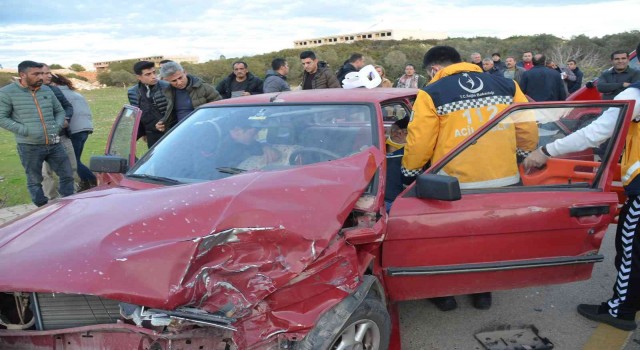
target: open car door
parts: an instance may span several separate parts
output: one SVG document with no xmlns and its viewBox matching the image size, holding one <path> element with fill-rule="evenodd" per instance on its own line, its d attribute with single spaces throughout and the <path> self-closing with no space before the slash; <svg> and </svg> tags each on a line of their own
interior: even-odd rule
<svg viewBox="0 0 640 350">
<path fill-rule="evenodd" d="M 388 293 L 394 301 L 473 293 L 576 281 L 590 278 L 594 263 L 604 259 L 598 253 L 603 236 L 615 215 L 619 200 L 612 188 L 614 174 L 623 146 L 633 107 L 633 101 L 587 101 L 583 102 L 535 103 L 514 105 L 493 118 L 430 168 L 394 202 L 390 212 L 387 233 L 382 250 L 382 265 Z M 550 159 L 545 168 L 527 173 L 518 163 L 516 147 L 522 137 L 517 130 L 528 129 L 529 142 L 538 147 L 568 135 L 586 125 L 577 121 L 600 116 L 608 109 L 617 119 L 616 129 L 610 139 L 599 147 Z M 513 169 L 510 183 L 464 181 L 453 169 L 460 164 L 464 165 L 468 175 L 482 177 L 494 171 L 495 163 Z M 509 149 L 507 158 L 496 161 L 491 157 L 506 153 L 495 151 Z"/>
<path fill-rule="evenodd" d="M 136 144 L 139 125 L 142 112 L 139 108 L 129 105 L 125 105 L 121 110 L 116 118 L 109 135 L 106 146 L 104 156 L 95 156 L 91 158 L 90 167 L 92 171 L 96 172 L 99 184 L 118 184 L 123 177 L 123 174 L 135 164 L 136 160 Z"/>
</svg>

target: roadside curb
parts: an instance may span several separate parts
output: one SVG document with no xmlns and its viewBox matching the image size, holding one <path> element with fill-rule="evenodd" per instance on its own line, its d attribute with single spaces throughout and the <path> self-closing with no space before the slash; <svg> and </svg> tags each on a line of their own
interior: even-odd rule
<svg viewBox="0 0 640 350">
<path fill-rule="evenodd" d="M 0 226 L 11 220 L 21 215 L 31 212 L 37 208 L 34 204 L 24 204 L 22 205 L 18 205 L 12 207 L 0 208 Z"/>
</svg>

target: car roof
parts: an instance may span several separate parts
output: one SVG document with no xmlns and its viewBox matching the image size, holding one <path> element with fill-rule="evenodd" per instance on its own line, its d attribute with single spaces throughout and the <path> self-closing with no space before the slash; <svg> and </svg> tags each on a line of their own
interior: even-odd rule
<svg viewBox="0 0 640 350">
<path fill-rule="evenodd" d="M 233 104 L 261 104 L 273 102 L 278 103 L 312 103 L 335 102 L 346 102 L 348 103 L 357 102 L 380 103 L 389 100 L 407 97 L 414 97 L 417 93 L 418 89 L 401 88 L 376 88 L 372 89 L 358 88 L 349 90 L 341 89 L 327 89 L 305 90 L 288 91 L 279 93 L 273 93 L 261 94 L 227 99 L 210 103 L 206 106 Z"/>
</svg>

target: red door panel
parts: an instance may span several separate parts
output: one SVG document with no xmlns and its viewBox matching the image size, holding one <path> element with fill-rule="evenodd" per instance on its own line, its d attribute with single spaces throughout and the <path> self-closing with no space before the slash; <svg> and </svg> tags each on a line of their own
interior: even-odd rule
<svg viewBox="0 0 640 350">
<path fill-rule="evenodd" d="M 619 198 L 610 185 L 623 146 L 631 110 L 628 102 L 604 102 L 535 103 L 510 107 L 478 130 L 432 166 L 426 173 L 444 175 L 445 165 L 457 159 L 472 159 L 466 151 L 476 152 L 500 135 L 512 135 L 507 130 L 520 130 L 519 121 L 531 126 L 534 120 L 538 126 L 538 147 L 562 138 L 585 126 L 575 124 L 576 129 L 556 129 L 557 123 L 571 116 L 596 111 L 607 112 L 617 124 L 613 136 L 596 152 L 588 148 L 591 159 L 585 160 L 584 153 L 565 155 L 561 160 L 548 162 L 546 168 L 537 173 L 520 175 L 521 181 L 502 187 L 476 187 L 473 180 L 463 184 L 460 199 L 453 201 L 417 198 L 416 190 L 409 188 L 394 201 L 389 217 L 386 237 L 383 243 L 381 261 L 387 292 L 392 300 L 403 300 L 491 291 L 582 280 L 590 277 L 593 263 L 603 260 L 598 251 L 603 237 L 616 212 Z M 554 178 L 543 181 L 533 180 L 552 174 Z M 503 138 L 498 138 L 502 145 L 511 145 Z"/>
</svg>

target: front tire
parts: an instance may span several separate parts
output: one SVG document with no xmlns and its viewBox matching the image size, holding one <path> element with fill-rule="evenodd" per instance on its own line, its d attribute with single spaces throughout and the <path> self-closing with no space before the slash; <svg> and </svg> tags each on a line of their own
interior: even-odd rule
<svg viewBox="0 0 640 350">
<path fill-rule="evenodd" d="M 297 346 L 296 349 L 303 350 L 319 349 L 324 350 L 384 350 L 388 349 L 391 330 L 391 322 L 389 314 L 381 301 L 368 295 L 343 324 L 341 317 L 336 317 L 341 313 L 330 310 L 331 315 L 321 317 L 317 324 Z M 335 309 L 342 307 L 338 305 Z"/>
</svg>

